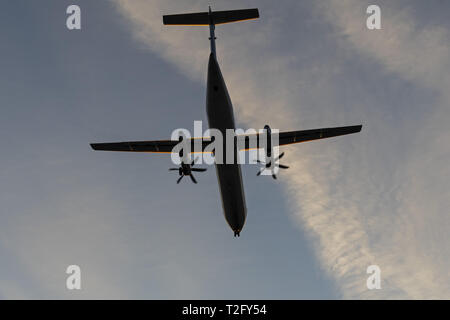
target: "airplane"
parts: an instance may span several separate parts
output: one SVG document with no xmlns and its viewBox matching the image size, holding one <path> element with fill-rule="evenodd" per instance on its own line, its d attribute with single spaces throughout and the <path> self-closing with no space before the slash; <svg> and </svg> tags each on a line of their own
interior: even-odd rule
<svg viewBox="0 0 450 320">
<path fill-rule="evenodd" d="M 209 26 L 211 51 L 209 56 L 206 92 L 206 108 L 209 127 L 217 129 L 225 135 L 227 129 L 236 130 L 232 104 L 216 55 L 216 45 L 215 26 L 228 23 L 260 18 L 258 9 L 247 9 L 220 11 L 212 11 L 210 7 L 208 12 L 163 15 L 163 25 L 198 25 Z M 236 162 L 223 164 L 216 161 L 215 165 L 224 216 L 227 222 L 234 233 L 234 237 L 239 237 L 246 220 L 247 212 L 240 164 Z M 174 148 L 183 138 L 177 140 L 136 141 L 105 143 L 94 143 L 90 145 L 94 150 L 136 152 L 173 153 Z M 308 141 L 361 132 L 362 125 L 294 131 L 279 132 L 278 141 L 278 146 L 288 145 Z M 257 161 L 264 166 L 257 172 L 258 177 L 264 170 L 270 169 L 284 156 L 284 152 L 275 157 L 273 150 L 272 132 L 270 126 L 264 126 L 266 141 L 264 145 L 259 139 L 255 148 L 264 150 L 267 162 Z M 184 176 L 189 176 L 193 183 L 198 183 L 192 173 L 205 171 L 205 168 L 194 168 L 195 161 L 182 161 L 180 168 L 171 168 L 170 171 L 179 171 L 178 184 Z M 238 139 L 243 139 L 243 150 L 250 150 L 250 135 L 240 135 Z M 201 137 L 200 141 L 202 150 L 212 142 L 211 137 Z M 184 141 L 192 146 L 199 142 L 198 138 L 191 138 Z M 277 164 L 278 168 L 287 169 L 285 165 Z M 276 180 L 276 175 L 272 171 L 272 177 Z M 238 144 L 234 144 L 235 150 Z M 184 156 L 181 151 L 180 157 Z"/>
</svg>

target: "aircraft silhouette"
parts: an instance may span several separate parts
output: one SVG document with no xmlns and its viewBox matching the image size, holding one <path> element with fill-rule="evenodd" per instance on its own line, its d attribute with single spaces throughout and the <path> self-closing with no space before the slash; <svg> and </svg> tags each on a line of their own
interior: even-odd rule
<svg viewBox="0 0 450 320">
<path fill-rule="evenodd" d="M 210 128 L 217 129 L 225 136 L 227 129 L 236 129 L 235 124 L 232 103 L 216 57 L 215 34 L 215 26 L 227 23 L 259 18 L 258 9 L 251 9 L 220 11 L 212 11 L 210 7 L 208 12 L 168 15 L 163 16 L 163 24 L 168 25 L 202 25 L 209 26 L 211 51 L 208 64 L 206 112 Z M 264 163 L 259 161 L 264 166 L 257 172 L 258 177 L 264 170 L 271 170 L 272 178 L 277 179 L 273 167 L 287 169 L 287 166 L 278 164 L 278 160 L 284 157 L 284 152 L 278 156 L 274 155 L 273 148 L 279 146 L 361 132 L 362 125 L 283 132 L 279 133 L 278 144 L 274 146 L 272 139 L 273 135 L 270 128 L 267 124 L 265 128 L 264 141 L 260 132 L 252 136 L 257 138 L 256 146 L 251 143 L 251 135 L 239 135 L 234 146 L 235 150 L 264 149 L 268 161 Z M 226 220 L 233 231 L 235 237 L 239 235 L 245 223 L 247 212 L 240 164 L 236 161 L 232 163 L 215 163 L 224 214 Z M 172 153 L 174 148 L 181 140 L 158 140 L 156 141 L 138 141 L 103 143 L 95 143 L 90 145 L 94 150 L 115 151 L 140 152 Z M 206 170 L 202 168 L 193 168 L 195 161 L 190 162 L 182 161 L 180 168 L 171 168 L 170 171 L 179 171 L 178 184 L 184 176 L 189 176 L 193 183 L 198 183 L 191 172 L 202 172 Z M 200 142 L 203 150 L 212 142 L 211 138 L 203 137 Z M 194 144 L 199 139 L 185 139 L 191 146 L 190 150 L 194 150 Z"/>
</svg>

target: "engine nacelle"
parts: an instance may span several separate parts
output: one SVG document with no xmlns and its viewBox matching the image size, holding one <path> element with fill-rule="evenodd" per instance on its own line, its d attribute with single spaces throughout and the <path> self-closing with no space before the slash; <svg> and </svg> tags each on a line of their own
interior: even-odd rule
<svg viewBox="0 0 450 320">
<path fill-rule="evenodd" d="M 266 139 L 265 143 L 260 141 L 259 145 L 260 149 L 262 147 L 265 149 L 266 157 L 265 163 L 259 160 L 256 161 L 264 165 L 257 173 L 257 176 L 260 176 L 262 172 L 266 170 L 270 170 L 272 175 L 273 179 L 277 179 L 276 173 L 279 168 L 284 169 L 288 169 L 289 167 L 285 165 L 279 164 L 278 161 L 280 159 L 284 156 L 284 152 L 272 159 L 273 148 L 272 139 L 272 132 L 270 126 L 265 124 L 264 128 L 266 135 Z"/>
<path fill-rule="evenodd" d="M 270 159 L 272 154 L 272 138 L 271 129 L 269 125 L 265 125 L 264 128 L 265 132 L 266 130 L 267 139 L 267 143 L 265 147 L 266 157 Z"/>
</svg>

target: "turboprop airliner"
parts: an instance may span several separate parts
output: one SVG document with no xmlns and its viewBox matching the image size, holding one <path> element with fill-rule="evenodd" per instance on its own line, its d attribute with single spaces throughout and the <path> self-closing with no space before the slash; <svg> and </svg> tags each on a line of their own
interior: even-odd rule
<svg viewBox="0 0 450 320">
<path fill-rule="evenodd" d="M 210 129 L 218 130 L 226 137 L 226 130 L 236 130 L 232 104 L 217 58 L 215 29 L 217 25 L 259 18 L 259 9 L 251 9 L 220 11 L 213 11 L 209 7 L 209 11 L 196 13 L 163 15 L 163 21 L 164 25 L 183 25 L 196 26 L 200 25 L 209 26 L 210 38 L 210 52 L 208 64 L 206 91 L 206 112 Z M 255 149 L 264 149 L 266 160 L 257 174 L 259 177 L 264 170 L 271 170 L 271 176 L 275 179 L 277 178 L 275 168 L 287 169 L 288 167 L 278 163 L 285 153 L 278 154 L 273 151 L 275 147 L 361 132 L 362 125 L 295 131 L 278 132 L 278 139 L 273 139 L 274 134 L 268 124 L 264 128 L 264 140 L 261 133 L 253 134 L 257 139 L 256 145 L 251 143 L 252 135 L 238 135 L 233 146 L 236 151 Z M 241 166 L 238 161 L 224 163 L 216 161 L 215 165 L 224 215 L 235 236 L 239 236 L 245 224 L 247 213 L 241 170 Z M 94 150 L 113 151 L 167 153 L 172 153 L 175 147 L 180 143 L 180 139 L 174 140 L 136 141 L 105 143 L 94 143 L 90 145 Z M 192 173 L 206 171 L 206 169 L 194 167 L 195 161 L 182 160 L 179 168 L 172 168 L 168 170 L 179 172 L 178 184 L 184 176 L 189 176 L 193 183 L 198 183 Z M 215 141 L 209 137 L 187 139 L 183 142 L 192 145 L 191 151 L 195 148 L 194 144 L 200 143 L 202 150 Z M 183 156 L 182 151 L 179 156 Z"/>
</svg>

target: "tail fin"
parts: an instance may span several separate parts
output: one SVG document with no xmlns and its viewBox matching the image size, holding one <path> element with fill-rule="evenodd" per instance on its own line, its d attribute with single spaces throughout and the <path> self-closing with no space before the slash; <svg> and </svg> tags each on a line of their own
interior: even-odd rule
<svg viewBox="0 0 450 320">
<path fill-rule="evenodd" d="M 193 13 L 185 14 L 163 15 L 163 23 L 166 25 L 214 25 L 227 23 L 259 18 L 259 14 L 258 9 L 249 9 L 235 10 L 207 12 Z"/>
</svg>

